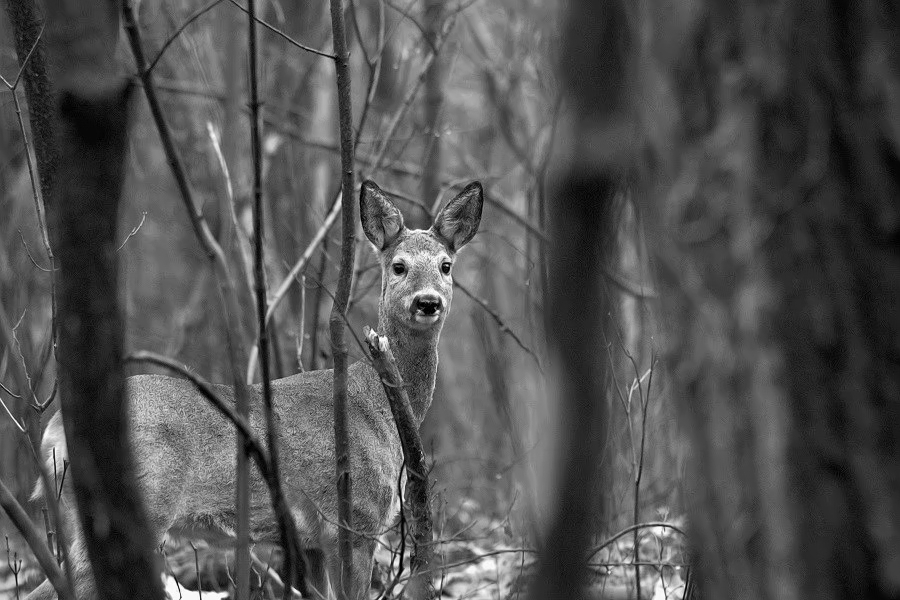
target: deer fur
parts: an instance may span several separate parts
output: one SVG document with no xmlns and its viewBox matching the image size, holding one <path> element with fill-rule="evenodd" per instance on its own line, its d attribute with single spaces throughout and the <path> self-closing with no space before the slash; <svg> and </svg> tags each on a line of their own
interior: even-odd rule
<svg viewBox="0 0 900 600">
<path fill-rule="evenodd" d="M 138 375 L 127 379 L 130 430 L 139 481 L 152 526 L 160 544 L 167 531 L 217 541 L 234 537 L 235 431 L 199 394 L 188 381 L 159 375 Z M 374 182 L 367 181 L 361 186 L 360 205 L 362 226 L 383 267 L 378 329 L 387 336 L 407 389 L 416 423 L 420 425 L 431 403 L 438 361 L 437 342 L 452 299 L 452 275 L 444 272 L 460 248 L 474 237 L 480 222 L 483 200 L 481 184 L 473 182 L 444 207 L 429 230 L 407 230 L 399 211 Z M 334 472 L 332 369 L 301 373 L 271 382 L 278 428 L 283 486 L 305 546 L 322 552 L 329 581 L 335 582 L 341 573 L 336 551 L 337 523 Z M 350 366 L 348 374 L 348 420 L 350 433 L 354 529 L 367 535 L 355 536 L 353 580 L 349 588 L 357 598 L 368 598 L 376 538 L 392 524 L 396 509 L 396 489 L 402 463 L 401 445 L 382 384 L 374 369 L 363 360 Z M 93 600 L 96 596 L 80 532 L 76 526 L 72 490 L 64 487 L 62 507 L 68 519 L 69 552 L 78 600 Z M 263 480 L 252 470 L 251 537 L 256 542 L 278 543 L 278 530 Z M 51 418 L 43 436 L 42 453 L 49 463 L 55 447 L 57 462 L 67 457 L 60 413 Z M 261 438 L 265 430 L 260 385 L 251 386 L 251 424 Z M 57 597 L 47 581 L 30 594 L 29 600 L 43 600 Z M 218 384 L 216 392 L 233 402 L 233 388 Z M 326 583 L 313 581 L 319 591 L 327 596 Z"/>
</svg>

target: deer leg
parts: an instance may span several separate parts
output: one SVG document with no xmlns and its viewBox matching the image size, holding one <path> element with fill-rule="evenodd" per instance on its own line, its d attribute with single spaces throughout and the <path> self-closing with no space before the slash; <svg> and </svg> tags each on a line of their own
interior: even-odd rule
<svg viewBox="0 0 900 600">
<path fill-rule="evenodd" d="M 353 545 L 353 570 L 350 581 L 343 581 L 342 566 L 337 547 L 336 530 L 333 536 L 327 536 L 328 543 L 323 545 L 323 550 L 326 558 L 327 574 L 331 589 L 337 597 L 346 597 L 352 600 L 366 600 L 369 596 L 375 545 L 375 539 L 357 538 Z"/>
<path fill-rule="evenodd" d="M 371 588 L 374 560 L 374 554 L 377 541 L 373 538 L 362 537 L 357 539 L 354 544 L 353 553 L 353 591 L 359 600 L 367 600 L 369 597 L 369 592 Z"/>
</svg>

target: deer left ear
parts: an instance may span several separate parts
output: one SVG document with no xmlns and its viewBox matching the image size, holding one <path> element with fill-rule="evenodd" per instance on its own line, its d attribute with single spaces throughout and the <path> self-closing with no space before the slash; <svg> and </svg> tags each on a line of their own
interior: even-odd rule
<svg viewBox="0 0 900 600">
<path fill-rule="evenodd" d="M 454 198 L 448 202 L 435 219 L 431 231 L 442 240 L 452 252 L 456 252 L 473 238 L 477 232 L 481 219 L 483 204 L 483 189 L 481 183 L 476 181 L 469 184 Z"/>
<path fill-rule="evenodd" d="M 399 237 L 404 228 L 403 216 L 400 212 L 374 182 L 368 180 L 362 183 L 360 194 L 360 216 L 363 229 L 367 237 L 379 252 L 383 250 Z"/>
</svg>

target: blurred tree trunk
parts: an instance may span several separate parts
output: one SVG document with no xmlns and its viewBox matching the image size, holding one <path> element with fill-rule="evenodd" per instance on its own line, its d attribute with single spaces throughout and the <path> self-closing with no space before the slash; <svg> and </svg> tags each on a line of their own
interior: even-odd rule
<svg viewBox="0 0 900 600">
<path fill-rule="evenodd" d="M 111 0 L 48 2 L 47 34 L 49 50 L 57 70 L 55 82 L 59 94 L 58 177 L 67 184 L 56 188 L 50 207 L 51 230 L 59 259 L 58 311 L 60 326 L 59 356 L 60 395 L 78 511 L 94 576 L 76 572 L 76 596 L 88 599 L 93 589 L 103 599 L 157 599 L 163 594 L 150 540 L 154 539 L 139 496 L 127 427 L 118 282 L 116 244 L 117 220 L 128 134 L 130 85 L 116 74 L 114 58 L 119 31 L 118 4 Z"/>
<path fill-rule="evenodd" d="M 642 154 L 653 172 L 640 198 L 651 224 L 668 332 L 666 351 L 682 418 L 693 445 L 692 542 L 706 598 L 900 598 L 900 267 L 900 13 L 876 2 L 792 1 L 773 3 L 679 5 L 659 0 L 634 31 L 655 31 L 632 53 L 629 68 L 641 76 L 643 96 L 633 95 L 634 125 L 644 127 Z"/>
<path fill-rule="evenodd" d="M 424 128 L 427 135 L 424 144 L 425 161 L 423 172 L 421 197 L 426 206 L 431 206 L 437 200 L 441 190 L 442 158 L 442 145 L 441 132 L 443 127 L 441 117 L 443 101 L 446 57 L 450 48 L 444 47 L 442 52 L 437 55 L 428 70 L 424 84 Z M 424 19 L 428 44 L 435 46 L 439 43 L 444 17 L 444 0 L 426 0 Z M 411 211 L 409 227 L 414 228 L 429 228 L 428 217 L 421 211 Z"/>
<path fill-rule="evenodd" d="M 53 95 L 47 72 L 47 65 L 45 45 L 40 39 L 42 25 L 38 20 L 34 0 L 6 0 L 6 8 L 13 30 L 16 52 L 20 65 L 24 65 L 24 85 L 28 106 L 28 110 L 42 196 L 45 203 L 51 198 L 51 186 L 57 164 L 57 150 L 54 145 L 54 126 L 55 110 L 53 104 Z"/>
<path fill-rule="evenodd" d="M 615 263 L 621 167 L 604 160 L 614 150 L 616 141 L 601 137 L 624 98 L 625 72 L 612 67 L 629 43 L 626 11 L 617 3 L 573 0 L 569 5 L 561 68 L 570 108 L 568 129 L 550 199 L 549 296 L 544 304 L 547 336 L 553 345 L 560 375 L 559 398 L 562 421 L 555 504 L 540 556 L 540 566 L 529 596 L 535 600 L 585 598 L 586 565 L 585 552 L 591 533 L 591 525 L 602 521 L 595 495 L 600 478 L 600 454 L 604 444 L 609 364 L 603 348 L 609 328 L 610 296 L 602 285 L 602 271 Z"/>
</svg>

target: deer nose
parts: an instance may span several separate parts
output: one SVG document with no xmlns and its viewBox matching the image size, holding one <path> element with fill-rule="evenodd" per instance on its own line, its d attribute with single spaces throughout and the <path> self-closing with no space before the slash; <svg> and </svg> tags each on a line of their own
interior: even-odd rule
<svg viewBox="0 0 900 600">
<path fill-rule="evenodd" d="M 436 294 L 422 294 L 415 299 L 415 307 L 417 311 L 421 311 L 425 315 L 433 315 L 441 310 L 442 302 L 440 297 Z"/>
</svg>

